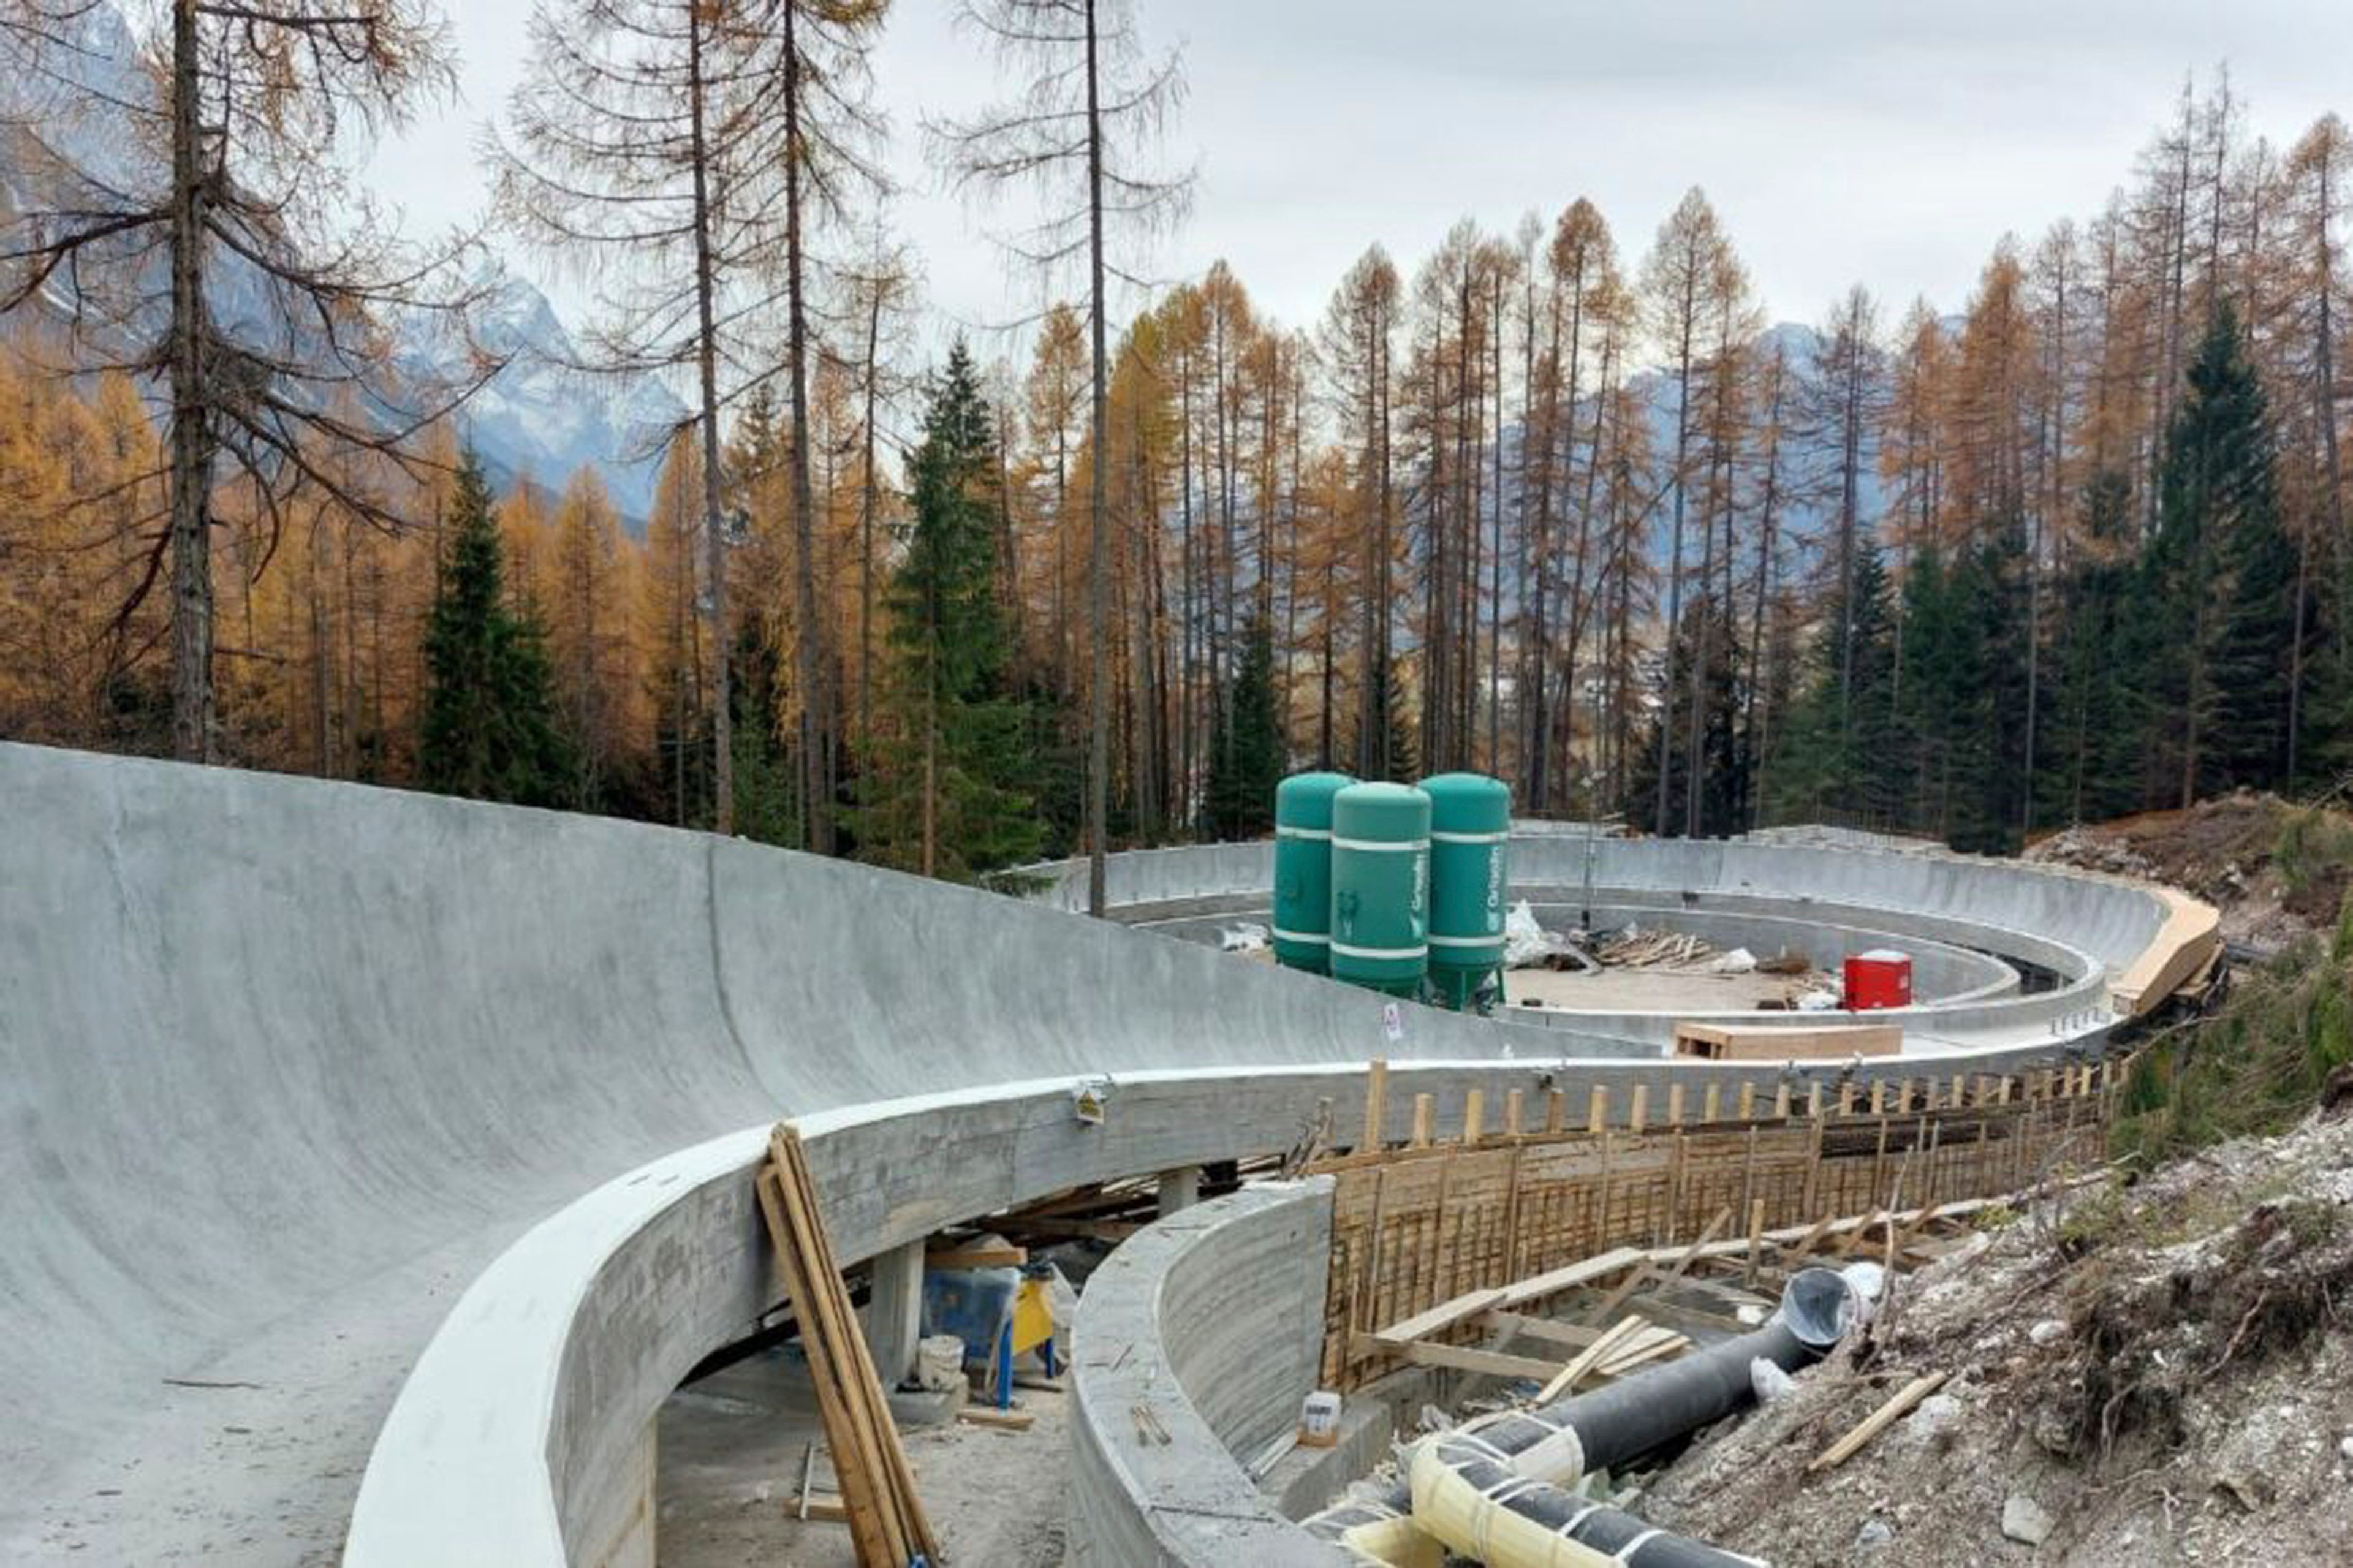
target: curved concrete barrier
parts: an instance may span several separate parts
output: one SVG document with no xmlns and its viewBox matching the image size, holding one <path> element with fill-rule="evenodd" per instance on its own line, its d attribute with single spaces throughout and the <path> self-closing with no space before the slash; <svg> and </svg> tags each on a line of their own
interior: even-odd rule
<svg viewBox="0 0 2353 1568">
<path fill-rule="evenodd" d="M 1158 1221 L 1121 1244 L 1091 1278 L 1072 1331 L 1072 1485 L 1070 1534 L 1072 1561 L 1136 1568 L 1209 1563 L 1328 1568 L 1346 1559 L 1307 1535 L 1262 1497 L 1241 1462 L 1298 1421 L 1303 1397 L 1314 1389 L 1321 1352 L 1333 1184 L 1329 1176 L 1247 1188 Z M 1145 1440 L 1132 1413 L 1147 1408 L 1168 1441 Z"/>
<path fill-rule="evenodd" d="M 1414 1008 L 1402 1042 L 1385 1037 L 1377 997 L 1006 898 L 667 829 L 306 780 L 0 745 L 0 1559 L 326 1561 L 347 1544 L 355 1563 L 547 1564 L 621 1541 L 647 1420 L 688 1365 L 754 1325 L 777 1298 L 744 1178 L 773 1119 L 802 1118 L 839 1253 L 850 1262 L 945 1224 L 1086 1180 L 1286 1148 L 1327 1100 L 1347 1135 L 1368 1056 L 1398 1059 L 1390 1133 L 1402 1136 L 1415 1087 L 1447 1097 L 1647 1082 L 1775 1084 L 1777 1068 L 1672 1067 L 1588 1030 L 1516 1030 Z M 1123 886 L 1172 878 L 1143 868 L 1216 865 L 1219 852 L 1149 852 L 1113 858 Z M 1971 1067 L 2002 1072 L 2064 1043 L 2010 1028 Z M 1069 1114 L 1073 1083 L 1109 1075 L 1113 1114 L 1090 1133 Z M 2067 937 L 2100 953 L 2128 941 L 2134 906 L 2120 903 Z M 2049 878 L 2046 932 L 2069 922 L 2068 879 Z M 1852 898 L 1862 874 L 1815 880 Z"/>
</svg>

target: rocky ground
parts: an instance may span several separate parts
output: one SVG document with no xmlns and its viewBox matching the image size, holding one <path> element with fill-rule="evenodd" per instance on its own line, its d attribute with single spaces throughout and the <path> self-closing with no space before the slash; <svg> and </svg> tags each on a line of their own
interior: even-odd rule
<svg viewBox="0 0 2353 1568">
<path fill-rule="evenodd" d="M 2150 879 L 2177 887 L 2219 908 L 2226 941 L 2269 952 L 2332 923 L 2353 874 L 2353 819 L 2338 810 L 2295 807 L 2273 795 L 2242 791 L 2180 811 L 2146 813 L 2095 826 L 2071 827 L 2046 837 L 2026 849 L 2024 859 Z"/>
<path fill-rule="evenodd" d="M 2001 1215 L 1967 1248 L 1900 1282 L 1869 1336 L 1799 1378 L 1789 1396 L 1704 1438 L 1645 1484 L 1636 1507 L 1653 1521 L 1789 1568 L 1864 1563 L 1950 1568 L 1977 1563 L 2340 1565 L 2353 1561 L 2353 1119 L 2338 1116 L 2272 1140 L 2243 1140 L 2198 1152 L 2128 1186 L 2119 1178 Z M 1841 1468 L 1809 1475 L 1807 1464 L 1917 1374 L 1947 1373 L 1944 1387 Z"/>
</svg>

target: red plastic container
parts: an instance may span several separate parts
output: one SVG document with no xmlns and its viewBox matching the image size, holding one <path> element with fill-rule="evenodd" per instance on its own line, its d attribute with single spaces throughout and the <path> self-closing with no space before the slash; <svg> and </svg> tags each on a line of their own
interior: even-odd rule
<svg viewBox="0 0 2353 1568">
<path fill-rule="evenodd" d="M 1855 1011 L 1908 1007 L 1912 1000 L 1912 962 L 1908 954 L 1890 950 L 1876 950 L 1847 957 L 1843 970 L 1845 1008 Z"/>
</svg>

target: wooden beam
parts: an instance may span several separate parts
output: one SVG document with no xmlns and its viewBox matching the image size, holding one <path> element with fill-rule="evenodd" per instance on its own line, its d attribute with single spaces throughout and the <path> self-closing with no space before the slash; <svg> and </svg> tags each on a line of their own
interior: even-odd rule
<svg viewBox="0 0 2353 1568">
<path fill-rule="evenodd" d="M 1383 1148 L 1388 1067 L 1385 1058 L 1374 1058 L 1368 1067 L 1363 1131 L 1356 1146 L 1357 1153 Z"/>
<path fill-rule="evenodd" d="M 1573 1390 L 1576 1384 L 1593 1370 L 1614 1349 L 1620 1349 L 1648 1325 L 1639 1315 L 1630 1315 L 1599 1333 L 1585 1351 L 1565 1366 L 1546 1384 L 1537 1397 L 1537 1405 L 1548 1404 Z"/>
<path fill-rule="evenodd" d="M 1034 1413 L 1022 1410 L 1002 1410 L 990 1406 L 966 1405 L 957 1410 L 956 1419 L 968 1424 L 1010 1430 L 1028 1430 L 1035 1420 Z"/>
<path fill-rule="evenodd" d="M 1026 1247 L 1011 1245 L 973 1245 L 927 1252 L 925 1258 L 926 1268 L 945 1269 L 1019 1267 L 1027 1264 L 1029 1257 Z"/>
<path fill-rule="evenodd" d="M 1528 1378 L 1544 1384 L 1563 1370 L 1560 1363 L 1440 1342 L 1418 1341 L 1400 1346 L 1388 1346 L 1371 1340 L 1366 1352 L 1397 1354 L 1409 1363 L 1508 1378 Z"/>
<path fill-rule="evenodd" d="M 1509 1310 L 1595 1281 L 1644 1262 L 1648 1255 L 1639 1248 L 1620 1247 L 1503 1287 L 1495 1306 Z"/>
<path fill-rule="evenodd" d="M 1392 1349 L 1441 1331 L 1501 1304 L 1506 1291 L 1502 1288 L 1492 1288 L 1463 1294 L 1376 1331 L 1372 1336 L 1383 1348 Z"/>
<path fill-rule="evenodd" d="M 1894 1421 L 1926 1399 L 1947 1381 L 1950 1373 L 1943 1372 L 1915 1377 L 1894 1396 L 1808 1464 L 1808 1474 L 1818 1473 L 1841 1465 Z"/>
</svg>

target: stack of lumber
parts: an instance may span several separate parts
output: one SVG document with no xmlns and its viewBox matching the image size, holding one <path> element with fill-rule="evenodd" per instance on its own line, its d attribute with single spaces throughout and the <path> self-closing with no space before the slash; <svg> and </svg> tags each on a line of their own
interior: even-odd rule
<svg viewBox="0 0 2353 1568">
<path fill-rule="evenodd" d="M 1623 932 L 1599 945 L 1593 955 L 1604 965 L 1639 967 L 1672 967 L 1696 963 L 1714 958 L 1715 951 L 1712 944 L 1695 935 L 1662 931 L 1646 932 L 1630 927 Z"/>
<path fill-rule="evenodd" d="M 790 1305 L 816 1386 L 825 1433 L 860 1568 L 899 1568 L 938 1563 L 938 1550 L 915 1490 L 910 1468 L 833 1256 L 797 1130 L 780 1122 L 771 1135 L 769 1157 L 756 1173 L 756 1193 L 785 1279 Z"/>
</svg>

